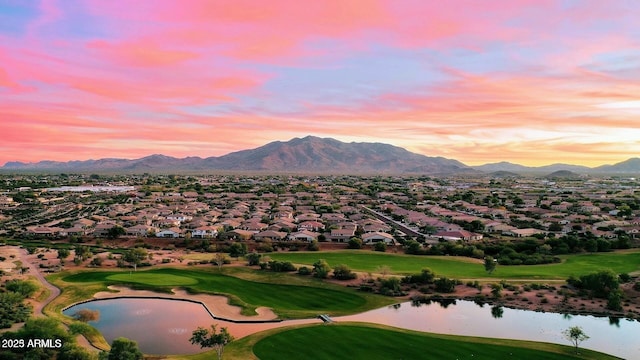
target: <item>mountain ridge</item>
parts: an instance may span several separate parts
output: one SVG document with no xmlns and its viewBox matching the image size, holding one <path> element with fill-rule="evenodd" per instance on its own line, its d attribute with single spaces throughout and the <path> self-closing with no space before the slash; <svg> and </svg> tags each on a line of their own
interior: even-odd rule
<svg viewBox="0 0 640 360">
<path fill-rule="evenodd" d="M 0 169 L 5 170 L 20 170 L 107 171 L 150 171 L 154 170 L 171 171 L 213 171 L 217 170 L 230 171 L 283 172 L 316 173 L 338 173 L 361 174 L 367 173 L 394 174 L 420 173 L 443 174 L 474 171 L 459 161 L 440 157 L 431 157 L 410 152 L 403 148 L 383 143 L 354 142 L 346 143 L 330 138 L 321 138 L 313 136 L 307 136 L 303 138 L 294 138 L 286 142 L 274 141 L 253 149 L 241 150 L 217 157 L 193 157 L 177 158 L 160 154 L 155 154 L 137 159 L 106 159 L 60 162 L 46 160 L 35 163 L 9 162 Z"/>
<path fill-rule="evenodd" d="M 469 172 L 494 173 L 499 172 L 522 173 L 551 173 L 564 170 L 584 174 L 611 173 L 640 173 L 640 158 L 633 158 L 614 164 L 591 168 L 584 166 L 558 163 L 537 167 L 525 166 L 504 161 L 476 166 L 468 166 L 457 160 L 440 157 L 431 157 L 411 152 L 401 147 L 378 142 L 344 142 L 331 138 L 322 138 L 310 135 L 302 138 L 294 138 L 287 141 L 273 141 L 259 147 L 232 152 L 221 156 L 204 158 L 193 156 L 178 158 L 160 154 L 153 154 L 137 159 L 108 158 L 70 161 L 65 162 L 46 160 L 33 163 L 14 161 L 7 162 L 0 170 L 31 171 L 39 170 L 56 171 L 201 171 L 246 171 L 269 172 L 328 173 L 363 174 L 361 173 L 394 174 L 422 173 L 429 174 L 448 174 Z"/>
</svg>

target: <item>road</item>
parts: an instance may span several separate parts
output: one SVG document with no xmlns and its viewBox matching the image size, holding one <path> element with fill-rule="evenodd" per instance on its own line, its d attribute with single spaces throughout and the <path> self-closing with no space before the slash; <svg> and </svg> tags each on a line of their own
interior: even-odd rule
<svg viewBox="0 0 640 360">
<path fill-rule="evenodd" d="M 416 238 L 421 237 L 425 238 L 425 243 L 430 244 L 435 244 L 439 241 L 429 239 L 429 235 L 421 233 L 408 227 L 408 226 L 400 222 L 396 221 L 389 217 L 383 214 L 365 206 L 362 206 L 362 208 L 377 218 L 392 226 L 398 228 L 402 232 L 409 236 L 416 237 Z"/>
</svg>

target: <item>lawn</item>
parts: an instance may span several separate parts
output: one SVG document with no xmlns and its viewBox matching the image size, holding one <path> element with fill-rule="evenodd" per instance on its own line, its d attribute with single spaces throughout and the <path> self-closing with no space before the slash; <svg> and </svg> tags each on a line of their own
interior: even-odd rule
<svg viewBox="0 0 640 360">
<path fill-rule="evenodd" d="M 425 268 L 430 268 L 438 275 L 462 279 L 483 279 L 487 278 L 504 279 L 519 279 L 564 280 L 572 275 L 578 276 L 604 269 L 610 269 L 618 273 L 630 273 L 640 271 L 640 250 L 589 254 L 567 255 L 560 256 L 564 262 L 556 264 L 538 265 L 498 266 L 495 272 L 490 275 L 485 272 L 482 261 L 463 257 L 435 256 L 426 256 L 384 253 L 361 250 L 346 250 L 344 251 L 307 252 L 281 252 L 268 254 L 273 260 L 288 261 L 297 264 L 311 265 L 319 259 L 324 259 L 332 266 L 340 264 L 345 264 L 357 271 L 379 273 L 382 266 L 388 267 L 393 274 L 403 274 L 416 273 Z"/>
<path fill-rule="evenodd" d="M 341 315 L 359 312 L 379 307 L 392 302 L 392 299 L 370 294 L 360 293 L 350 288 L 324 283 L 296 275 L 272 274 L 257 275 L 247 269 L 229 269 L 225 272 L 170 268 L 164 268 L 133 272 L 96 271 L 82 272 L 65 276 L 60 279 L 66 283 L 61 287 L 83 287 L 87 284 L 116 285 L 124 285 L 139 289 L 167 291 L 174 287 L 179 287 L 195 293 L 223 294 L 229 297 L 234 305 L 242 306 L 246 315 L 255 314 L 255 308 L 262 306 L 270 307 L 282 318 L 293 318 L 312 317 L 320 313 L 328 313 L 334 315 Z"/>
<path fill-rule="evenodd" d="M 615 359 L 615 357 L 580 348 L 580 356 L 575 356 L 573 347 L 545 343 L 432 334 L 366 324 L 347 323 L 345 324 L 316 325 L 273 331 L 266 335 L 262 334 L 253 335 L 257 340 L 248 339 L 246 346 L 254 342 L 253 352 L 256 357 L 263 360 L 276 359 L 280 360 L 293 359 L 326 359 L 330 360 L 355 359 L 492 359 Z M 234 350 L 230 345 L 229 358 L 247 358 L 246 354 L 235 356 Z"/>
</svg>

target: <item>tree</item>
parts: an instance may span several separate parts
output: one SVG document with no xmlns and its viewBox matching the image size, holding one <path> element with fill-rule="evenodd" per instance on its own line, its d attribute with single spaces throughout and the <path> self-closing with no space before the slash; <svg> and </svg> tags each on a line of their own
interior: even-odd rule
<svg viewBox="0 0 640 360">
<path fill-rule="evenodd" d="M 315 277 L 324 279 L 328 277 L 328 275 L 331 270 L 330 266 L 329 265 L 324 259 L 319 260 L 313 264 L 313 272 Z"/>
<path fill-rule="evenodd" d="M 211 330 L 200 327 L 193 331 L 192 336 L 189 340 L 193 344 L 197 344 L 201 346 L 201 348 L 213 348 L 215 349 L 219 360 L 223 359 L 222 358 L 225 346 L 234 340 L 234 338 L 228 331 L 226 327 L 222 327 L 218 333 L 217 329 L 217 325 L 211 325 Z"/>
<path fill-rule="evenodd" d="M 623 294 L 621 290 L 620 289 L 616 289 L 616 290 L 610 292 L 609 296 L 608 296 L 606 308 L 610 310 L 617 311 L 621 311 L 623 310 L 622 305 L 622 298 Z"/>
<path fill-rule="evenodd" d="M 123 337 L 120 337 L 113 340 L 108 356 L 108 360 L 143 360 L 143 354 L 138 347 L 137 342 Z"/>
<path fill-rule="evenodd" d="M 121 236 L 126 234 L 126 232 L 124 228 L 120 226 L 116 225 L 109 229 L 107 233 L 107 238 L 112 239 L 116 239 Z"/>
<path fill-rule="evenodd" d="M 577 355 L 578 353 L 578 347 L 581 342 L 585 340 L 590 339 L 589 338 L 579 326 L 575 326 L 570 328 L 563 331 L 563 333 L 564 337 L 568 340 L 575 346 L 575 351 Z"/>
<path fill-rule="evenodd" d="M 254 252 L 248 254 L 244 257 L 247 259 L 249 267 L 250 266 L 259 265 L 260 259 L 262 255 L 254 251 Z"/>
<path fill-rule="evenodd" d="M 229 248 L 229 253 L 231 257 L 237 258 L 241 256 L 244 256 L 247 252 L 247 244 L 243 243 L 234 242 Z"/>
<path fill-rule="evenodd" d="M 491 256 L 486 256 L 484 260 L 484 266 L 486 271 L 490 274 L 496 269 L 497 265 L 497 261 Z"/>
<path fill-rule="evenodd" d="M 137 247 L 139 248 L 134 248 L 127 251 L 123 254 L 123 260 L 133 265 L 134 267 L 134 271 L 136 271 L 138 266 L 142 261 L 143 260 L 147 258 L 147 251 L 143 248 Z"/>
<path fill-rule="evenodd" d="M 59 249 L 58 250 L 58 256 L 56 256 L 60 259 L 60 263 L 63 264 L 65 259 L 70 255 L 70 250 L 66 248 L 61 248 Z"/>
<path fill-rule="evenodd" d="M 212 263 L 216 265 L 220 271 L 226 260 L 226 255 L 223 253 L 216 253 L 213 259 L 212 258 Z"/>
<path fill-rule="evenodd" d="M 74 251 L 75 249 L 75 259 L 77 259 L 81 262 L 86 260 L 93 256 L 93 254 L 88 246 L 76 245 Z"/>
</svg>

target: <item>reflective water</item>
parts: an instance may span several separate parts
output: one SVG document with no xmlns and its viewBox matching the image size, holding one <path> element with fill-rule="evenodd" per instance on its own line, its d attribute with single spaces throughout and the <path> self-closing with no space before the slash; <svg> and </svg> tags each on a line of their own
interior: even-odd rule
<svg viewBox="0 0 640 360">
<path fill-rule="evenodd" d="M 382 308 L 359 314 L 333 318 L 334 321 L 353 321 L 377 323 L 414 330 L 438 333 L 538 341 L 571 345 L 562 335 L 562 331 L 573 326 L 580 326 L 590 338 L 579 346 L 618 356 L 627 359 L 640 359 L 640 322 L 621 319 L 613 319 L 590 316 L 570 316 L 559 314 L 481 306 L 469 301 L 456 301 L 447 305 L 434 302 L 417 306 L 409 302 Z M 271 323 L 243 324 L 214 320 L 202 305 L 189 302 L 165 299 L 119 298 L 90 302 L 72 307 L 63 312 L 68 316 L 83 308 L 100 311 L 100 321 L 90 323 L 100 330 L 109 343 L 121 336 L 137 341 L 141 350 L 148 354 L 191 354 L 203 351 L 197 346 L 191 345 L 188 340 L 193 330 L 200 326 L 208 328 L 212 324 L 228 328 L 230 333 L 237 338 L 268 329 L 304 323 L 320 323 L 319 319 L 309 319 Z"/>
<path fill-rule="evenodd" d="M 99 320 L 88 322 L 99 330 L 110 344 L 116 337 L 125 337 L 137 341 L 142 352 L 149 354 L 191 354 L 203 351 L 199 347 L 188 342 L 192 332 L 198 327 L 209 327 L 212 322 L 212 318 L 206 310 L 203 305 L 191 302 L 148 298 L 119 298 L 117 299 L 100 300 L 77 305 L 62 312 L 66 315 L 72 316 L 77 310 L 88 309 L 100 312 Z"/>
<path fill-rule="evenodd" d="M 417 306 L 409 302 L 374 310 L 360 314 L 336 318 L 335 321 L 359 321 L 383 324 L 408 329 L 429 332 L 449 334 L 537 341 L 571 345 L 562 335 L 562 331 L 573 326 L 579 326 L 590 338 L 580 344 L 580 347 L 596 350 L 628 359 L 640 359 L 640 322 L 623 319 L 613 319 L 582 315 L 577 316 L 493 307 L 486 305 L 482 306 L 470 301 L 456 301 L 451 304 L 441 304 L 434 302 Z"/>
</svg>

